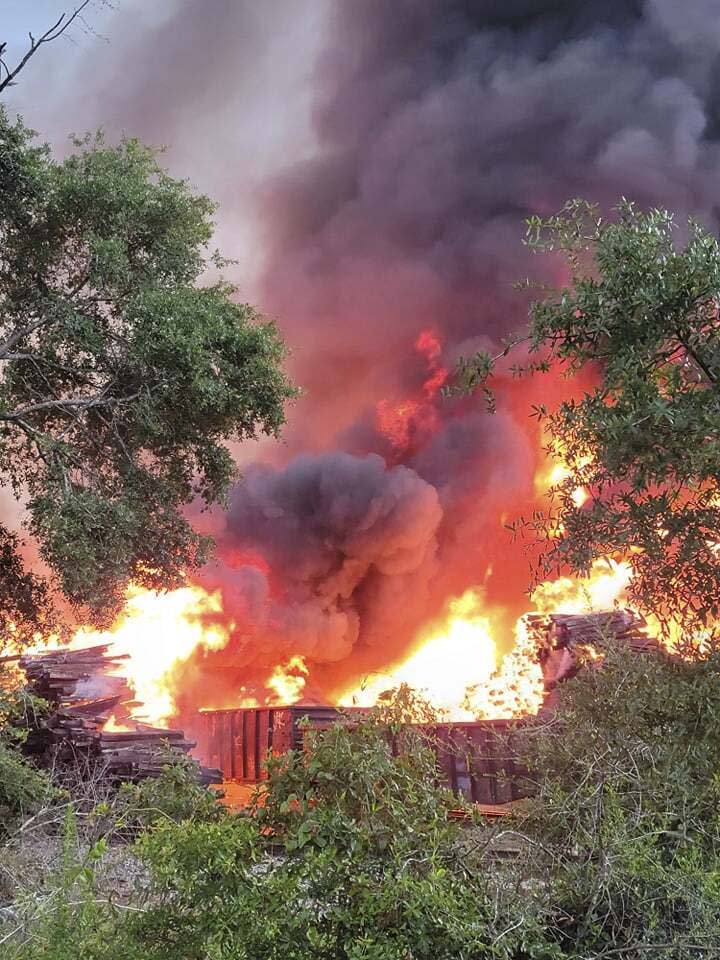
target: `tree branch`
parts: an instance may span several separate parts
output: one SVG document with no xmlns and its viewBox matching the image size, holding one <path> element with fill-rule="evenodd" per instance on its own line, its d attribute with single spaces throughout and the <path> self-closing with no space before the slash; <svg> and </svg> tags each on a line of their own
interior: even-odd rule
<svg viewBox="0 0 720 960">
<path fill-rule="evenodd" d="M 11 412 L 0 412 L 0 420 L 10 422 L 21 422 L 30 414 L 50 409 L 81 410 L 90 409 L 94 407 L 110 407 L 132 402 L 140 396 L 140 391 L 125 397 L 112 397 L 102 393 L 88 397 L 72 397 L 64 399 L 49 400 L 27 405 Z"/>
<path fill-rule="evenodd" d="M 24 337 L 28 336 L 36 330 L 51 320 L 47 317 L 43 317 L 23 327 L 16 329 L 13 333 L 8 336 L 4 342 L 0 343 L 0 360 L 6 359 L 7 356 L 12 350 Z"/>
<path fill-rule="evenodd" d="M 0 79 L 0 93 L 8 86 L 14 85 L 15 78 L 42 45 L 51 42 L 61 36 L 81 14 L 92 0 L 84 0 L 74 10 L 70 17 L 64 12 L 60 17 L 46 32 L 36 39 L 29 32 L 29 46 L 25 54 L 11 71 L 2 58 L 7 43 L 0 44 L 0 67 L 4 70 L 6 75 L 4 79 Z"/>
</svg>

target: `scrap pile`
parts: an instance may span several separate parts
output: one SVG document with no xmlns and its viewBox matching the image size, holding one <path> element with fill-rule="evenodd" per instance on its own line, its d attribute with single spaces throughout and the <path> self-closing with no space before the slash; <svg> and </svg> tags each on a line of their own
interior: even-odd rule
<svg viewBox="0 0 720 960">
<path fill-rule="evenodd" d="M 185 738 L 182 731 L 150 726 L 132 719 L 130 712 L 137 704 L 126 681 L 120 674 L 123 657 L 110 653 L 107 644 L 76 650 L 60 650 L 23 656 L 19 662 L 26 675 L 29 690 L 50 703 L 53 711 L 34 739 L 41 750 L 58 762 L 90 761 L 99 763 L 106 775 L 115 780 L 136 780 L 160 775 L 170 752 L 185 756 L 196 745 Z M 214 782 L 217 772 L 198 768 L 199 779 L 204 783 Z"/>
<path fill-rule="evenodd" d="M 628 610 L 613 611 L 583 614 L 529 614 L 524 618 L 529 636 L 535 645 L 542 667 L 546 691 L 552 691 L 560 681 L 573 676 L 585 662 L 601 660 L 603 648 L 610 642 L 628 646 L 634 654 L 658 652 L 658 643 L 647 632 L 647 624 L 643 618 Z"/>
</svg>

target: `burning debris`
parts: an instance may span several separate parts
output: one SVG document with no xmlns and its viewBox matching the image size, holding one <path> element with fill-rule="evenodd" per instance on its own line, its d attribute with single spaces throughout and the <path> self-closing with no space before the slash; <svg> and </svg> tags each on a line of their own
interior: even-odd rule
<svg viewBox="0 0 720 960">
<path fill-rule="evenodd" d="M 493 805 L 517 799 L 522 795 L 522 770 L 503 754 L 511 719 L 522 719 L 554 706 L 556 685 L 575 674 L 586 661 L 602 659 L 602 646 L 610 640 L 627 645 L 637 654 L 659 650 L 643 619 L 627 610 L 573 614 L 533 612 L 520 619 L 516 645 L 497 667 L 489 623 L 483 616 L 478 595 L 454 605 L 444 631 L 419 649 L 420 658 L 410 659 L 402 671 L 360 691 L 365 695 L 347 698 L 344 705 L 299 703 L 307 671 L 301 658 L 292 658 L 269 677 L 264 704 L 239 704 L 233 709 L 203 710 L 187 718 L 198 738 L 198 755 L 215 769 L 198 768 L 199 779 L 208 784 L 223 779 L 254 783 L 264 778 L 263 762 L 269 751 L 277 755 L 303 745 L 303 733 L 298 721 L 305 717 L 316 728 L 362 712 L 379 701 L 386 689 L 404 682 L 441 700 L 435 729 L 439 763 L 448 785 L 471 801 Z M 146 706 L 135 695 L 136 686 L 128 677 L 137 666 L 131 655 L 109 642 L 87 647 L 29 654 L 19 658 L 31 691 L 51 703 L 52 713 L 35 737 L 35 747 L 56 761 L 71 763 L 80 759 L 98 765 L 114 781 L 159 776 L 169 752 L 187 756 L 196 745 L 180 731 L 139 720 Z M 457 655 L 465 662 L 463 701 L 453 673 L 448 687 L 442 688 L 441 661 Z M 437 683 L 429 691 L 422 688 L 435 672 Z M 442 689 L 455 709 L 442 708 Z M 473 657 L 477 662 L 477 682 L 472 683 Z"/>
<path fill-rule="evenodd" d="M 98 765 L 105 775 L 114 780 L 136 780 L 160 775 L 169 754 L 187 755 L 196 744 L 186 739 L 182 731 L 151 726 L 132 719 L 131 711 L 136 705 L 126 679 L 117 674 L 126 656 L 113 653 L 107 644 L 75 650 L 58 650 L 42 654 L 31 654 L 20 658 L 20 665 L 25 672 L 30 690 L 50 703 L 53 711 L 34 737 L 34 747 L 56 762 L 73 763 L 79 760 Z M 207 783 L 217 781 L 217 772 L 201 768 L 198 772 L 200 781 Z"/>
<path fill-rule="evenodd" d="M 574 676 L 586 662 L 602 660 L 602 647 L 610 641 L 628 646 L 633 653 L 653 653 L 660 649 L 658 642 L 648 634 L 646 621 L 628 609 L 617 611 L 570 615 L 557 613 L 551 614 L 529 614 L 524 618 L 529 636 L 535 645 L 542 668 L 544 688 L 548 692 L 553 692 L 559 683 Z"/>
<path fill-rule="evenodd" d="M 443 722 L 442 716 L 432 728 L 431 736 L 443 780 L 454 792 L 475 803 L 491 806 L 503 805 L 527 795 L 526 771 L 511 755 L 513 721 L 484 716 L 483 711 L 492 712 L 493 696 L 497 696 L 496 711 L 507 705 L 508 682 L 512 668 L 508 667 L 487 683 L 483 698 L 475 689 L 477 716 L 460 722 Z M 225 780 L 256 783 L 266 778 L 262 760 L 270 753 L 274 755 L 303 748 L 305 729 L 320 728 L 339 721 L 351 722 L 366 711 L 360 706 L 345 707 L 288 705 L 280 707 L 259 707 L 203 711 L 199 718 L 199 751 L 204 760 L 221 769 Z M 533 706 L 524 713 L 526 717 L 556 705 L 556 685 L 576 674 L 586 661 L 601 661 L 603 646 L 610 642 L 627 645 L 635 654 L 658 652 L 659 644 L 647 634 L 646 621 L 627 610 L 581 614 L 554 614 L 532 613 L 523 618 L 526 655 L 534 661 L 540 691 L 539 700 L 528 701 Z M 519 710 L 514 716 L 522 723 L 523 715 Z M 470 713 L 472 703 L 465 704 Z"/>
</svg>

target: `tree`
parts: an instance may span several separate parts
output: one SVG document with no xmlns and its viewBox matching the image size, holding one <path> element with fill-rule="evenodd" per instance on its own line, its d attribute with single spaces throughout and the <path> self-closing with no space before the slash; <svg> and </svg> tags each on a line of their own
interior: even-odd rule
<svg viewBox="0 0 720 960">
<path fill-rule="evenodd" d="M 41 555 L 67 599 L 100 610 L 113 607 L 130 579 L 152 588 L 172 585 L 203 559 L 209 542 L 195 533 L 181 510 L 196 498 L 208 505 L 222 501 L 237 471 L 226 443 L 278 432 L 284 418 L 284 403 L 295 394 L 281 367 L 285 351 L 274 326 L 251 307 L 236 302 L 236 288 L 223 280 L 207 280 L 207 268 L 223 268 L 219 255 L 207 256 L 214 205 L 160 168 L 155 152 L 130 139 L 111 147 L 99 136 L 75 142 L 76 152 L 58 163 L 46 147 L 34 145 L 30 131 L 0 112 L 0 128 L 0 475 L 27 509 L 26 527 L 38 541 Z M 37 609 L 43 583 L 22 569 L 13 535 L 3 530 L 1 572 L 23 586 L 20 615 Z"/>
<path fill-rule="evenodd" d="M 720 323 L 720 253 L 716 239 L 693 221 L 683 233 L 676 230 L 672 215 L 664 210 L 641 211 L 623 201 L 612 220 L 603 219 L 594 205 L 574 200 L 556 217 L 529 220 L 528 241 L 535 250 L 563 255 L 569 277 L 569 285 L 532 304 L 529 333 L 522 338 L 539 357 L 518 370 L 562 370 L 570 376 L 583 369 L 592 375 L 595 385 L 580 398 L 566 401 L 555 411 L 535 410 L 544 421 L 550 452 L 568 466 L 568 476 L 553 488 L 554 503 L 550 513 L 533 517 L 528 523 L 547 545 L 538 573 L 543 578 L 560 567 L 587 574 L 593 559 L 601 556 L 627 559 L 635 572 L 628 593 L 641 610 L 672 617 L 694 628 L 711 624 L 720 614 Z M 479 355 L 461 364 L 458 382 L 467 389 L 485 386 L 496 362 L 514 348 L 510 343 L 498 357 Z M 578 508 L 577 489 L 582 487 L 589 496 Z"/>
</svg>

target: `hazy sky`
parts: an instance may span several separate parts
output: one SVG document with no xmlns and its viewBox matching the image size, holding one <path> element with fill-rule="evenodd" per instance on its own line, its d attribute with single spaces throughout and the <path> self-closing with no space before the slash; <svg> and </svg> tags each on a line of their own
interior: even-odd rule
<svg viewBox="0 0 720 960">
<path fill-rule="evenodd" d="M 251 298 L 255 295 L 254 281 L 262 259 L 262 241 L 257 232 L 254 200 L 260 184 L 278 168 L 310 151 L 310 76 L 321 37 L 325 8 L 324 0 L 255 2 L 244 0 L 94 0 L 65 35 L 40 50 L 28 64 L 5 101 L 60 152 L 67 148 L 68 135 L 102 127 L 111 139 L 126 134 L 167 149 L 165 163 L 176 176 L 188 177 L 195 186 L 219 201 L 218 242 L 227 254 L 241 262 L 235 274 Z M 13 64 L 26 50 L 28 29 L 37 37 L 72 5 L 60 0 L 0 0 L 0 36 L 8 39 L 8 63 Z M 231 46 L 233 62 L 217 85 L 197 81 L 198 72 L 207 77 L 208 59 L 227 55 Z"/>
</svg>

